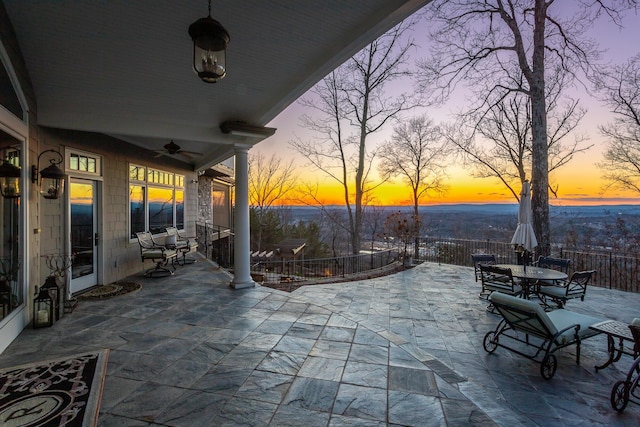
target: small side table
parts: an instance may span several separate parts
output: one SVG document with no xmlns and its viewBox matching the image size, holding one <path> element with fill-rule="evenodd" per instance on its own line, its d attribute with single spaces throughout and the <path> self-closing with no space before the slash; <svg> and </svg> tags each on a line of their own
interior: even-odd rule
<svg viewBox="0 0 640 427">
<path fill-rule="evenodd" d="M 607 335 L 608 350 L 609 358 L 601 365 L 595 367 L 596 371 L 603 369 L 610 365 L 612 363 L 618 361 L 623 353 L 631 356 L 635 358 L 638 355 L 632 350 L 635 342 L 627 323 L 611 320 L 607 320 L 590 326 L 590 329 Z M 624 345 L 625 340 L 631 342 L 631 350 L 625 350 Z M 617 345 L 616 344 L 616 339 L 618 340 Z"/>
</svg>

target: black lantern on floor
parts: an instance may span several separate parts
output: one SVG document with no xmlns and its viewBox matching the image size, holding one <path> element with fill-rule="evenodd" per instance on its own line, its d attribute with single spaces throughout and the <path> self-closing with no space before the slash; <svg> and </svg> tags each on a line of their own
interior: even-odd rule
<svg viewBox="0 0 640 427">
<path fill-rule="evenodd" d="M 193 41 L 193 68 L 197 75 L 205 82 L 210 83 L 214 83 L 226 76 L 226 47 L 230 40 L 229 34 L 223 26 L 217 21 L 211 18 L 211 0 L 209 0 L 209 13 L 207 17 L 198 20 L 189 26 L 188 32 Z"/>
<path fill-rule="evenodd" d="M 62 195 L 64 188 L 64 183 L 66 176 L 62 170 L 57 166 L 63 162 L 62 154 L 56 150 L 51 149 L 43 151 L 38 157 L 37 164 L 32 166 L 32 174 L 31 178 L 34 183 L 38 181 L 38 173 L 40 165 L 40 159 L 42 155 L 49 152 L 54 154 L 60 160 L 50 159 L 50 165 L 39 172 L 40 176 L 40 193 L 47 199 L 57 199 Z"/>
<path fill-rule="evenodd" d="M 54 319 L 54 301 L 48 290 L 41 288 L 40 291 L 34 300 L 33 323 L 33 327 L 36 328 L 49 327 L 53 325 Z"/>
<path fill-rule="evenodd" d="M 21 168 L 14 165 L 7 160 L 0 159 L 0 192 L 4 198 L 19 198 L 21 194 L 20 187 Z"/>
<path fill-rule="evenodd" d="M 56 321 L 60 319 L 60 308 L 62 305 L 62 293 L 56 282 L 56 276 L 48 276 L 41 288 L 42 289 L 47 291 L 51 297 L 53 301 L 53 305 L 54 319 Z"/>
</svg>

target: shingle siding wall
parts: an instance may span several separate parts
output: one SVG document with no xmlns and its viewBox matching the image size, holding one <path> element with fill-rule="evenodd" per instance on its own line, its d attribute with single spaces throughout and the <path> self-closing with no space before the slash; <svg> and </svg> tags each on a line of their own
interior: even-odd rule
<svg viewBox="0 0 640 427">
<path fill-rule="evenodd" d="M 45 128 L 42 136 L 49 144 L 74 148 L 103 156 L 102 213 L 102 222 L 99 226 L 102 243 L 102 252 L 100 256 L 103 263 L 102 282 L 110 283 L 152 267 L 150 261 L 143 265 L 140 258 L 138 242 L 129 240 L 129 164 L 133 163 L 185 175 L 185 219 L 188 229 L 195 230 L 195 220 L 197 213 L 197 185 L 190 182 L 196 178 L 196 174 L 188 169 L 188 165 L 165 156 L 157 158 L 150 156 L 148 151 L 105 135 L 85 132 L 76 132 Z M 55 238 L 55 232 L 50 231 L 51 238 Z M 56 223 L 54 219 L 50 219 L 53 226 Z"/>
</svg>

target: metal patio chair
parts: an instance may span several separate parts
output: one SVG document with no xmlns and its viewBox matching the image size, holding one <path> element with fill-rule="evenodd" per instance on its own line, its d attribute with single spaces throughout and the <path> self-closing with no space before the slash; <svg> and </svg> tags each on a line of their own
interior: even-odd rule
<svg viewBox="0 0 640 427">
<path fill-rule="evenodd" d="M 155 268 L 150 269 L 145 272 L 145 276 L 154 277 L 154 275 L 163 276 L 172 275 L 175 270 L 175 265 L 174 263 L 177 256 L 177 250 L 158 244 L 154 241 L 151 233 L 147 231 L 143 232 L 137 232 L 136 234 L 140 247 L 140 252 L 143 265 L 146 260 L 150 260 L 156 263 Z"/>
<path fill-rule="evenodd" d="M 165 245 L 175 245 L 175 249 L 182 255 L 182 262 L 179 257 L 177 262 L 181 265 L 190 264 L 196 262 L 196 259 L 191 257 L 187 257 L 187 255 L 196 251 L 198 247 L 198 243 L 196 237 L 185 237 L 181 235 L 176 227 L 166 227 L 167 237 L 165 240 Z"/>
<path fill-rule="evenodd" d="M 480 264 L 482 287 L 481 298 L 484 295 L 488 295 L 490 300 L 490 295 L 496 292 L 498 292 L 512 296 L 521 296 L 524 288 L 515 281 L 510 268 L 506 268 L 490 265 Z M 495 314 L 495 308 L 492 302 L 487 307 L 487 311 Z"/>
<path fill-rule="evenodd" d="M 578 298 L 584 301 L 585 296 L 588 283 L 592 276 L 597 271 L 593 270 L 584 271 L 574 272 L 568 280 L 560 285 L 542 286 L 538 289 L 538 295 L 546 306 L 550 306 L 547 301 L 549 299 L 557 305 L 557 308 L 563 308 L 566 303 L 569 299 L 574 299 Z"/>
<path fill-rule="evenodd" d="M 481 277 L 480 264 L 491 265 L 495 265 L 497 262 L 495 254 L 473 254 L 471 255 L 473 263 L 475 275 L 475 281 L 477 282 Z"/>
</svg>

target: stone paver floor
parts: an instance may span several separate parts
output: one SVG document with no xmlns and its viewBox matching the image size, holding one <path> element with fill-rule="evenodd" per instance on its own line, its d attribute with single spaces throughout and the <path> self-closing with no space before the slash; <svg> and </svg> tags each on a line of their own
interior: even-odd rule
<svg viewBox="0 0 640 427">
<path fill-rule="evenodd" d="M 321 426 L 606 425 L 640 425 L 640 406 L 630 405 L 622 415 L 610 408 L 609 393 L 614 382 L 624 377 L 632 359 L 627 356 L 597 374 L 592 367 L 606 358 L 606 338 L 600 335 L 583 342 L 582 365 L 576 366 L 574 348 L 560 350 L 558 371 L 550 381 L 540 378 L 538 364 L 500 349 L 490 356 L 482 348 L 482 337 L 497 324 L 499 317 L 487 313 L 471 268 L 427 263 L 395 275 L 355 282 L 303 287 L 290 294 L 262 287 L 242 290 L 229 289 L 230 276 L 205 260 L 178 269 L 174 276 L 152 280 L 139 275 L 128 279 L 144 284 L 141 291 L 102 301 L 81 302 L 77 308 L 49 329 L 26 329 L 0 357 L 0 368 L 108 347 L 110 352 L 99 421 L 100 426 Z M 570 301 L 569 309 L 625 322 L 640 316 L 640 295 L 589 287 L 586 302 Z"/>
</svg>

